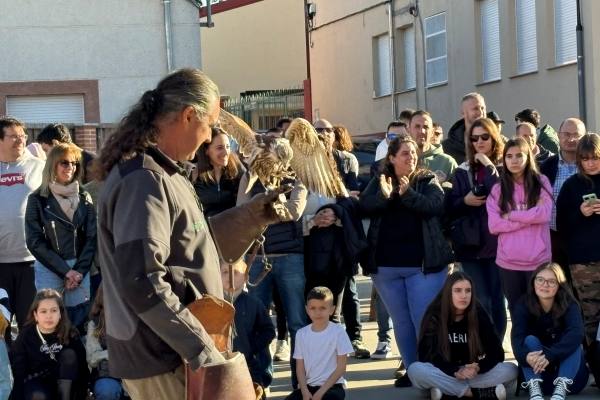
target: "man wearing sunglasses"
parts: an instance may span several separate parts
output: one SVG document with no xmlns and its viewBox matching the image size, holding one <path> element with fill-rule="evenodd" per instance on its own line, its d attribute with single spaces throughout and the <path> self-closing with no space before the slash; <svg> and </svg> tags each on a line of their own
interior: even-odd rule
<svg viewBox="0 0 600 400">
<path fill-rule="evenodd" d="M 7 292 L 11 310 L 13 310 L 19 327 L 23 326 L 27 317 L 28 310 L 35 294 L 33 264 L 34 258 L 26 247 L 24 226 L 25 222 L 25 212 L 28 195 L 40 186 L 42 179 L 42 173 L 44 162 L 25 151 L 27 137 L 24 124 L 20 121 L 14 118 L 4 116 L 0 118 L 0 270 L 0 288 L 4 288 Z M 6 335 L 6 339 L 10 339 L 10 335 Z"/>
</svg>

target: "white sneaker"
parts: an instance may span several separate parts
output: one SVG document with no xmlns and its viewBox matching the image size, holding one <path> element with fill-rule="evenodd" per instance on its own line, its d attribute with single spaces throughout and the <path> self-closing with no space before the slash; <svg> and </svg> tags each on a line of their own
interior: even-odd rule
<svg viewBox="0 0 600 400">
<path fill-rule="evenodd" d="M 389 343 L 385 342 L 378 342 L 378 344 L 376 350 L 371 354 L 371 358 L 374 359 L 386 359 L 392 357 L 392 352 Z"/>
<path fill-rule="evenodd" d="M 276 345 L 275 353 L 273 357 L 274 361 L 288 361 L 290 357 L 290 349 L 287 341 L 285 340 L 277 340 Z"/>
<path fill-rule="evenodd" d="M 440 400 L 442 397 L 442 393 L 440 389 L 436 387 L 434 387 L 430 389 L 430 400 Z"/>
</svg>

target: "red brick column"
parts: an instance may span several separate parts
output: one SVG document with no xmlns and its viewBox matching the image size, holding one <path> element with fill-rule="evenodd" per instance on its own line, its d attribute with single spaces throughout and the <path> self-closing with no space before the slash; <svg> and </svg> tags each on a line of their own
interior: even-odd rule
<svg viewBox="0 0 600 400">
<path fill-rule="evenodd" d="M 97 151 L 97 138 L 96 125 L 85 125 L 81 126 L 74 127 L 74 140 L 77 145 L 83 149 L 96 153 Z"/>
</svg>

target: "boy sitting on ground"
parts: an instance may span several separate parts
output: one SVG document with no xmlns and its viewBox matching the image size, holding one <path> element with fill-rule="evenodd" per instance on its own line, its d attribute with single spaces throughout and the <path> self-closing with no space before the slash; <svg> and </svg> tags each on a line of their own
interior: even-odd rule
<svg viewBox="0 0 600 400">
<path fill-rule="evenodd" d="M 345 398 L 345 392 L 344 387 L 346 382 L 343 376 L 346 370 L 347 355 L 354 352 L 352 345 L 343 327 L 336 323 L 330 321 L 330 317 L 335 311 L 332 292 L 326 287 L 320 286 L 312 289 L 307 295 L 306 310 L 312 322 L 311 324 L 299 330 L 296 335 L 294 355 L 299 387 L 288 396 L 285 400 L 341 400 Z"/>
</svg>

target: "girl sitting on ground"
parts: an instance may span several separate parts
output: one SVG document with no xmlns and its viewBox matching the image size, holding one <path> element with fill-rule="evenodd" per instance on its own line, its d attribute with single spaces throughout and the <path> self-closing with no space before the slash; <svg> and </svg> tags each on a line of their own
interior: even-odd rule
<svg viewBox="0 0 600 400">
<path fill-rule="evenodd" d="M 589 374 L 585 364 L 582 343 L 584 336 L 584 326 L 579 305 L 573 296 L 561 267 L 555 263 L 546 263 L 537 268 L 529 282 L 527 294 L 516 307 L 512 319 L 512 329 L 511 338 L 514 356 L 523 372 L 524 380 L 522 387 L 529 389 L 530 400 L 543 400 L 543 394 L 553 393 L 551 400 L 564 400 L 567 392 L 579 393 L 587 384 Z"/>
<path fill-rule="evenodd" d="M 12 364 L 14 379 L 13 398 L 29 400 L 49 400 L 53 399 L 68 400 L 85 398 L 88 378 L 88 371 L 85 350 L 76 329 L 72 327 L 67 315 L 63 301 L 59 293 L 53 289 L 42 289 L 36 295 L 31 306 L 27 322 L 24 328 L 19 334 L 13 347 L 12 356 Z"/>
<path fill-rule="evenodd" d="M 463 272 L 456 272 L 448 276 L 442 289 L 426 311 L 421 328 L 418 348 L 419 360 L 408 367 L 408 374 L 414 386 L 421 389 L 430 390 L 431 400 L 440 400 L 443 395 L 461 397 L 472 397 L 478 399 L 492 399 L 503 400 L 507 397 L 505 385 L 516 379 L 518 371 L 515 365 L 504 361 L 504 353 L 501 341 L 495 333 L 494 327 L 488 315 L 477 300 L 471 278 Z"/>
</svg>

